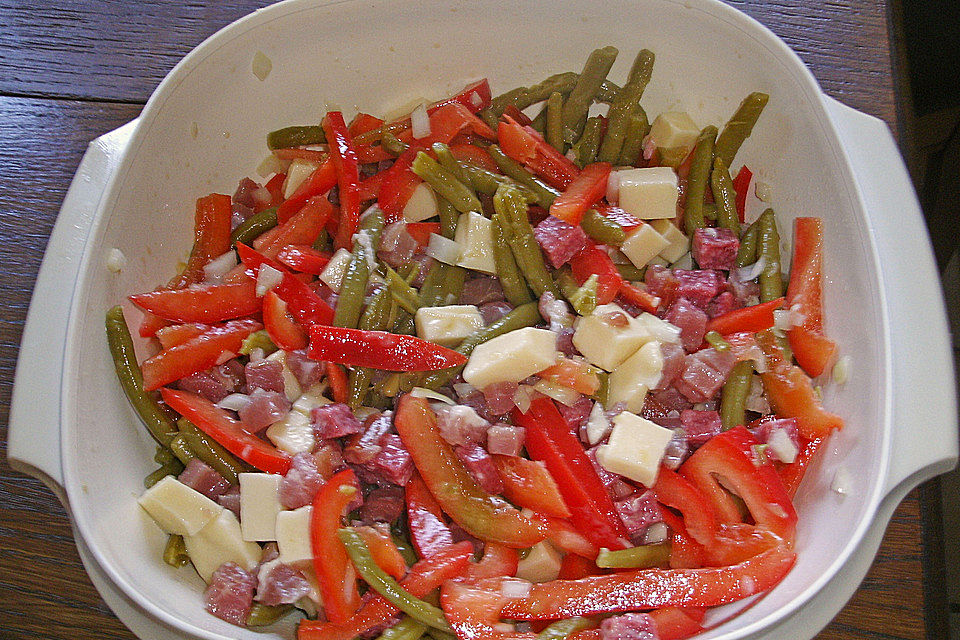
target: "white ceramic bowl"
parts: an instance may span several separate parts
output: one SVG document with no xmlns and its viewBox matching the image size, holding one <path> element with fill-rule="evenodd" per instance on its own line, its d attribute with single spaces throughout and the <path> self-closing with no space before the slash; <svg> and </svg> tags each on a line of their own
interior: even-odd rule
<svg viewBox="0 0 960 640">
<path fill-rule="evenodd" d="M 622 81 L 635 52 L 644 46 L 656 52 L 655 72 L 643 100 L 649 113 L 686 109 L 698 124 L 722 123 L 749 91 L 763 90 L 772 96 L 758 127 L 738 155 L 770 188 L 785 237 L 793 217 L 816 214 L 826 219 L 826 329 L 853 361 L 850 381 L 827 389 L 826 403 L 845 418 L 848 426 L 833 438 L 799 491 L 798 563 L 782 584 L 742 614 L 702 635 L 706 638 L 812 637 L 839 609 L 865 574 L 891 511 L 910 487 L 953 466 L 957 455 L 954 387 L 942 303 L 919 209 L 902 162 L 884 124 L 825 97 L 803 64 L 778 38 L 747 16 L 714 0 L 607 0 L 592 3 L 471 1 L 441 2 L 291 0 L 259 11 L 218 32 L 187 56 L 158 87 L 134 128 L 103 138 L 91 149 L 70 192 L 43 265 L 24 337 L 11 422 L 10 457 L 48 481 L 68 505 L 90 573 L 117 613 L 143 637 L 265 638 L 222 622 L 203 612 L 200 580 L 187 571 L 173 571 L 159 559 L 164 536 L 135 503 L 155 450 L 117 385 L 103 334 L 104 311 L 130 294 L 154 288 L 188 251 L 194 199 L 212 191 L 231 193 L 240 177 L 252 174 L 265 153 L 264 134 L 286 124 L 316 122 L 330 105 L 382 114 L 417 97 L 440 98 L 475 78 L 489 77 L 495 92 L 579 66 L 592 48 L 612 43 L 623 52 L 611 75 Z M 53 379 L 61 379 L 59 408 L 40 407 L 26 395 Z M 127 266 L 118 276 L 105 269 L 105 256 L 114 247 L 126 254 Z M 261 82 L 250 69 L 258 50 L 272 60 L 272 72 Z M 830 489 L 838 470 L 848 476 L 845 496 Z M 63 345 L 63 360 L 47 357 L 51 345 Z"/>
</svg>

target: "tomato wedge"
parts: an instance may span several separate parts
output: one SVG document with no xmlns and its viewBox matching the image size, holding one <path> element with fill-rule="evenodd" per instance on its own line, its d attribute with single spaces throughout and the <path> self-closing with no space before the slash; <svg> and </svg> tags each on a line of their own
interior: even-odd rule
<svg viewBox="0 0 960 640">
<path fill-rule="evenodd" d="M 345 622 L 360 608 L 361 601 L 356 582 L 356 571 L 337 533 L 342 526 L 341 522 L 349 504 L 355 499 L 359 490 L 359 483 L 353 471 L 348 468 L 336 474 L 320 488 L 314 499 L 310 527 L 310 538 L 313 564 L 322 598 L 326 617 L 333 622 Z"/>
<path fill-rule="evenodd" d="M 197 286 L 184 289 L 163 289 L 141 294 L 132 295 L 128 298 L 139 307 L 159 317 L 176 322 L 214 323 L 250 315 L 259 311 L 261 304 L 256 295 L 254 282 L 246 278 L 246 281 L 230 284 Z"/>
<path fill-rule="evenodd" d="M 383 172 L 383 177 L 380 185 L 378 203 L 385 213 L 387 221 L 394 222 L 402 218 L 403 209 L 416 188 L 422 181 L 412 170 L 412 163 L 420 149 L 416 146 L 412 146 L 401 154 L 390 168 Z"/>
<path fill-rule="evenodd" d="M 183 323 L 185 324 L 166 325 L 159 328 L 156 332 L 156 336 L 162 348 L 167 349 L 176 346 L 194 338 L 213 328 L 209 325 L 198 323 Z"/>
<path fill-rule="evenodd" d="M 804 322 L 788 331 L 788 339 L 798 364 L 812 377 L 820 376 L 837 353 L 837 345 L 823 334 L 822 272 L 823 222 L 821 218 L 801 217 L 794 221 L 794 251 L 790 277 L 786 297 L 786 305 L 791 309 L 796 308 L 803 317 Z"/>
<path fill-rule="evenodd" d="M 598 278 L 597 297 L 597 304 L 606 304 L 612 301 L 620 293 L 624 283 L 623 279 L 609 255 L 595 244 L 589 244 L 572 258 L 570 262 L 572 273 L 578 284 L 583 285 L 591 275 L 596 274 Z"/>
<path fill-rule="evenodd" d="M 582 218 L 586 211 L 602 198 L 606 192 L 608 180 L 612 167 L 608 162 L 598 162 L 586 166 L 551 205 L 549 210 L 551 215 L 565 221 L 574 226 L 579 225 Z"/>
<path fill-rule="evenodd" d="M 600 388 L 600 380 L 596 369 L 583 362 L 564 357 L 559 357 L 556 364 L 536 374 L 541 378 L 552 381 L 558 384 L 572 389 L 586 395 L 593 395 Z"/>
<path fill-rule="evenodd" d="M 452 350 L 416 337 L 388 332 L 329 326 L 314 325 L 309 327 L 310 343 L 308 354 L 310 358 L 352 366 L 368 367 L 391 371 L 434 371 L 458 366 L 466 363 L 467 357 Z"/>
<path fill-rule="evenodd" d="M 291 314 L 301 325 L 320 324 L 327 324 L 333 321 L 334 311 L 325 301 L 306 284 L 290 273 L 282 265 L 242 243 L 237 243 L 237 252 L 245 267 L 251 270 L 255 278 L 261 265 L 268 264 L 284 273 L 280 283 L 271 290 L 287 304 L 287 308 Z"/>
<path fill-rule="evenodd" d="M 546 142 L 538 132 L 530 127 L 524 127 L 508 116 L 504 116 L 498 124 L 497 139 L 504 154 L 526 166 L 526 168 L 545 180 L 551 186 L 558 189 L 566 189 L 581 172 L 576 165 Z"/>
<path fill-rule="evenodd" d="M 531 509 L 544 514 L 560 518 L 570 517 L 571 513 L 564 501 L 556 482 L 543 463 L 520 457 L 495 454 L 491 456 L 503 483 L 505 497 L 518 506 Z"/>
<path fill-rule="evenodd" d="M 260 470 L 269 473 L 285 474 L 290 466 L 290 457 L 270 444 L 247 431 L 241 422 L 235 419 L 225 410 L 218 407 L 208 400 L 196 394 L 162 387 L 160 391 L 165 403 L 186 418 L 236 456 Z"/>
<path fill-rule="evenodd" d="M 306 332 L 287 315 L 287 304 L 272 290 L 266 292 L 263 298 L 263 316 L 264 326 L 272 341 L 281 349 L 290 351 L 301 349 L 307 346 L 308 340 Z"/>
</svg>

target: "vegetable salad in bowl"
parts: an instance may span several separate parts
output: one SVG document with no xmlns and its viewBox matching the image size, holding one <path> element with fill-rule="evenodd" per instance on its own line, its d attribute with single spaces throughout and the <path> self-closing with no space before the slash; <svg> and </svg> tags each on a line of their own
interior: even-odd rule
<svg viewBox="0 0 960 640">
<path fill-rule="evenodd" d="M 769 99 L 764 93 L 749 94 L 725 124 L 700 127 L 683 111 L 648 116 L 640 101 L 653 73 L 654 53 L 639 52 L 622 87 L 606 78 L 619 52 L 608 46 L 591 52 L 581 72 L 565 72 L 493 97 L 487 79 L 395 120 L 329 111 L 319 125 L 285 127 L 269 134 L 266 184 L 244 177 L 233 195 L 211 194 L 197 200 L 193 249 L 173 280 L 129 299 L 143 312 L 138 334 L 155 344 L 154 355 L 138 363 L 122 308 L 107 312 L 108 339 L 122 387 L 159 446 L 139 504 L 170 537 L 162 555 L 172 567 L 192 567 L 208 585 L 203 595 L 209 613 L 240 626 L 259 627 L 296 613 L 299 639 L 402 638 L 687 638 L 705 629 L 708 609 L 768 592 L 791 570 L 796 522 L 793 495 L 818 448 L 843 420 L 822 407 L 814 380 L 831 366 L 838 348 L 822 331 L 822 222 L 815 217 L 794 220 L 792 260 L 781 254 L 780 228 L 772 208 L 750 221 L 745 214 L 753 173 L 735 159 Z"/>
</svg>

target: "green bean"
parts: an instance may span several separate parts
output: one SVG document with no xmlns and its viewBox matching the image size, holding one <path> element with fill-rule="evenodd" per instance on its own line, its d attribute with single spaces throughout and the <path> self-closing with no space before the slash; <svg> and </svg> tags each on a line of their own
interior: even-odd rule
<svg viewBox="0 0 960 640">
<path fill-rule="evenodd" d="M 563 96 L 558 92 L 553 92 L 548 99 L 546 105 L 547 110 L 546 115 L 546 122 L 545 141 L 562 154 L 565 150 L 565 145 L 562 133 L 562 122 Z"/>
<path fill-rule="evenodd" d="M 506 299 L 514 307 L 533 301 L 533 297 L 526 284 L 520 272 L 512 252 L 508 244 L 501 215 L 497 212 L 492 218 L 493 230 L 493 253 L 498 277 Z"/>
<path fill-rule="evenodd" d="M 590 315 L 596 307 L 597 303 L 598 276 L 593 274 L 581 285 L 577 285 L 576 281 L 568 270 L 564 270 L 559 273 L 557 280 L 558 285 L 565 297 L 570 303 L 576 313 L 582 316 Z"/>
<path fill-rule="evenodd" d="M 410 541 L 395 531 L 392 534 L 392 539 L 398 551 L 408 566 L 412 566 L 418 562 L 419 558 L 415 550 Z"/>
<path fill-rule="evenodd" d="M 430 147 L 437 157 L 437 160 L 441 166 L 458 180 L 467 186 L 475 189 L 470 179 L 458 160 L 455 158 L 448 145 L 439 142 L 434 144 Z"/>
<path fill-rule="evenodd" d="M 717 157 L 721 159 L 727 167 L 731 166 L 737 152 L 752 130 L 769 99 L 767 93 L 755 92 L 747 96 L 724 127 L 717 140 L 715 153 Z"/>
<path fill-rule="evenodd" d="M 750 392 L 754 368 L 752 361 L 739 361 L 731 371 L 722 387 L 720 411 L 722 429 L 726 431 L 736 426 L 745 424 L 745 403 Z"/>
<path fill-rule="evenodd" d="M 459 212 L 482 211 L 482 206 L 475 193 L 428 155 L 421 151 L 417 155 L 412 164 L 412 170 L 421 178 L 432 186 L 437 195 L 447 199 Z"/>
<path fill-rule="evenodd" d="M 163 559 L 165 563 L 173 567 L 178 568 L 185 566 L 190 563 L 190 558 L 187 553 L 185 543 L 182 536 L 173 534 L 169 536 L 163 552 Z"/>
<path fill-rule="evenodd" d="M 363 308 L 370 271 L 370 258 L 376 258 L 367 254 L 378 246 L 380 234 L 384 225 L 384 214 L 379 208 L 375 208 L 361 219 L 359 234 L 365 234 L 370 243 L 355 238 L 354 242 L 352 256 L 342 279 L 333 322 L 333 326 L 356 328 Z"/>
<path fill-rule="evenodd" d="M 721 158 L 717 157 L 714 161 L 711 177 L 711 186 L 714 200 L 717 205 L 717 220 L 720 227 L 732 230 L 739 238 L 740 232 L 740 227 L 736 204 L 736 196 L 728 169 Z"/>
<path fill-rule="evenodd" d="M 398 274 L 393 269 L 388 266 L 384 265 L 387 278 L 387 286 L 393 298 L 400 306 L 411 314 L 415 314 L 420 305 L 419 300 L 419 293 L 412 287 Z"/>
<path fill-rule="evenodd" d="M 249 470 L 251 468 L 236 458 L 220 444 L 185 418 L 180 418 L 177 422 L 180 434 L 198 458 L 216 471 L 233 485 L 239 485 L 238 474 Z"/>
<path fill-rule="evenodd" d="M 409 616 L 404 616 L 398 623 L 382 632 L 379 636 L 377 640 L 418 640 L 426 631 L 427 625 Z"/>
<path fill-rule="evenodd" d="M 196 456 L 192 451 L 181 434 L 179 434 L 170 441 L 170 449 L 180 461 L 182 464 L 186 465 Z"/>
<path fill-rule="evenodd" d="M 521 86 L 494 97 L 488 107 L 480 112 L 480 116 L 489 126 L 495 130 L 499 119 L 508 105 L 516 105 L 527 93 L 527 88 Z"/>
<path fill-rule="evenodd" d="M 377 292 L 362 314 L 357 327 L 366 330 L 384 330 L 389 328 L 388 317 L 392 299 L 391 293 L 388 287 L 384 287 Z M 368 391 L 373 372 L 372 368 L 362 367 L 354 367 L 350 369 L 349 381 L 350 391 L 348 405 L 354 410 L 362 406 Z"/>
<path fill-rule="evenodd" d="M 627 82 L 617 94 L 611 105 L 607 115 L 607 128 L 598 155 L 600 161 L 614 163 L 619 159 L 625 138 L 629 128 L 630 118 L 635 112 L 644 91 L 651 78 L 655 56 L 652 51 L 644 49 L 637 54 Z"/>
<path fill-rule="evenodd" d="M 562 116 L 563 138 L 566 143 L 572 143 L 581 137 L 589 108 L 598 94 L 601 84 L 606 77 L 615 60 L 618 52 L 616 48 L 608 46 L 591 52 L 575 85 L 564 103 Z"/>
<path fill-rule="evenodd" d="M 758 229 L 758 222 L 756 221 L 749 226 L 741 239 L 736 260 L 736 267 L 743 267 L 755 263 L 757 259 Z"/>
<path fill-rule="evenodd" d="M 420 289 L 420 297 L 419 301 L 420 307 L 426 307 L 441 306 L 452 303 L 448 302 L 449 298 L 458 301 L 465 281 L 466 270 L 460 267 L 445 264 L 435 260 Z"/>
<path fill-rule="evenodd" d="M 446 198 L 438 197 L 438 211 L 441 227 L 441 235 L 452 240 L 455 238 L 455 234 L 460 214 L 457 210 Z"/>
<path fill-rule="evenodd" d="M 248 356 L 256 349 L 261 349 L 265 355 L 270 355 L 279 349 L 269 336 L 267 330 L 259 330 L 252 333 L 243 340 L 238 354 Z"/>
<path fill-rule="evenodd" d="M 545 208 L 549 208 L 553 201 L 559 196 L 559 192 L 542 182 L 518 163 L 504 154 L 498 146 L 491 144 L 488 151 L 500 170 L 519 184 L 528 188 L 536 195 L 536 203 Z"/>
<path fill-rule="evenodd" d="M 621 89 L 621 87 L 609 79 L 604 79 L 596 95 L 596 101 L 601 103 L 612 104 Z"/>
<path fill-rule="evenodd" d="M 541 321 L 537 302 L 531 302 L 517 307 L 505 316 L 482 329 L 471 334 L 454 350 L 468 357 L 476 346 L 499 336 L 518 329 L 535 325 Z M 429 389 L 437 389 L 452 380 L 464 368 L 461 366 L 432 373 L 423 378 L 419 385 Z"/>
<path fill-rule="evenodd" d="M 175 459 L 177 459 L 174 453 L 168 448 L 158 445 L 155 452 L 154 459 L 155 462 L 161 465 L 167 465 Z"/>
<path fill-rule="evenodd" d="M 730 344 L 721 334 L 716 331 L 708 331 L 704 337 L 705 341 L 711 345 L 716 351 L 725 351 L 731 348 Z"/>
<path fill-rule="evenodd" d="M 645 110 L 637 104 L 636 112 L 629 116 L 620 155 L 617 162 L 618 165 L 629 166 L 635 166 L 642 153 L 643 142 L 650 129 L 650 124 Z"/>
<path fill-rule="evenodd" d="M 527 187 L 514 182 L 507 177 L 467 162 L 456 159 L 450 151 L 448 146 L 440 143 L 436 143 L 431 147 L 437 155 L 441 166 L 456 176 L 462 182 L 476 191 L 488 195 L 493 195 L 502 183 L 507 183 L 518 188 L 527 200 L 536 201 L 537 195 Z"/>
<path fill-rule="evenodd" d="M 159 468 L 147 476 L 144 480 L 144 486 L 148 489 L 168 475 L 177 476 L 183 471 L 184 467 L 182 463 L 174 457 L 172 460 L 164 464 Z"/>
<path fill-rule="evenodd" d="M 387 152 L 394 156 L 399 156 L 410 147 L 410 146 L 403 142 L 392 133 L 388 131 L 382 133 L 380 140 L 381 145 Z"/>
<path fill-rule="evenodd" d="M 503 185 L 494 196 L 494 208 L 501 216 L 502 229 L 518 265 L 528 284 L 537 297 L 550 290 L 557 298 L 561 295 L 544 261 L 540 247 L 535 238 L 527 216 L 527 203 L 516 189 Z"/>
<path fill-rule="evenodd" d="M 545 628 L 537 635 L 536 640 L 564 640 L 576 632 L 593 627 L 596 624 L 588 618 L 580 617 L 575 617 L 554 622 Z"/>
<path fill-rule="evenodd" d="M 758 220 L 758 259 L 762 256 L 765 262 L 759 277 L 761 302 L 767 302 L 783 296 L 783 285 L 781 271 L 780 251 L 779 244 L 780 240 L 773 209 L 767 209 Z"/>
<path fill-rule="evenodd" d="M 168 447 L 177 433 L 176 427 L 153 396 L 144 390 L 142 373 L 137 361 L 132 339 L 124 317 L 122 307 L 118 305 L 110 309 L 106 315 L 105 325 L 108 343 L 117 375 L 127 398 L 147 428 L 152 437 L 161 445 Z"/>
<path fill-rule="evenodd" d="M 547 108 L 545 104 L 544 105 L 532 120 L 530 126 L 542 135 L 545 133 L 546 127 Z"/>
<path fill-rule="evenodd" d="M 637 267 L 631 263 L 622 264 L 619 263 L 615 264 L 618 271 L 623 278 L 631 282 L 642 281 L 645 275 L 646 267 Z"/>
<path fill-rule="evenodd" d="M 531 105 L 548 99 L 552 93 L 558 92 L 565 96 L 570 93 L 576 85 L 580 76 L 574 72 L 562 72 L 551 76 L 540 83 L 533 85 L 526 90 L 522 101 L 518 101 L 515 105 L 521 110 Z"/>
<path fill-rule="evenodd" d="M 581 168 L 596 161 L 597 152 L 600 147 L 603 127 L 603 120 L 600 116 L 588 117 L 583 132 L 580 138 L 572 147 L 576 157 L 575 163 Z"/>
<path fill-rule="evenodd" d="M 706 127 L 701 131 L 694 149 L 689 170 L 684 213 L 684 224 L 687 235 L 692 237 L 696 229 L 705 227 L 703 209 L 705 192 L 709 182 L 715 141 L 717 134 L 717 128 L 711 125 Z"/>
<path fill-rule="evenodd" d="M 594 209 L 589 209 L 584 215 L 581 220 L 580 225 L 584 232 L 594 240 L 601 244 L 613 246 L 619 246 L 624 242 L 626 235 L 621 225 L 614 221 L 604 216 Z"/>
<path fill-rule="evenodd" d="M 326 142 L 325 133 L 322 126 L 318 125 L 306 125 L 304 126 L 291 126 L 272 131 L 267 134 L 267 143 L 270 150 L 315 144 L 321 144 Z"/>
<path fill-rule="evenodd" d="M 416 331 L 415 320 L 415 316 L 401 307 L 398 311 L 396 320 L 393 324 L 390 330 L 393 333 L 404 335 L 415 335 Z"/>
<path fill-rule="evenodd" d="M 287 604 L 272 606 L 265 605 L 261 603 L 254 603 L 246 620 L 246 626 L 251 627 L 257 627 L 270 625 L 289 613 L 295 608 L 292 604 Z"/>
<path fill-rule="evenodd" d="M 265 232 L 273 228 L 278 224 L 276 207 L 267 209 L 248 218 L 234 229 L 231 234 L 230 239 L 231 247 L 235 247 L 238 242 L 249 245 L 258 237 Z"/>
<path fill-rule="evenodd" d="M 708 220 L 715 221 L 718 215 L 717 211 L 718 211 L 716 203 L 704 203 L 703 208 L 703 212 L 704 218 Z"/>
<path fill-rule="evenodd" d="M 596 561 L 597 566 L 603 568 L 650 568 L 663 564 L 669 560 L 671 551 L 670 543 L 645 545 L 621 550 L 609 550 L 605 548 L 601 549 Z"/>
<path fill-rule="evenodd" d="M 449 632 L 452 630 L 440 609 L 410 594 L 382 569 L 377 565 L 361 536 L 354 530 L 345 528 L 338 531 L 339 537 L 358 572 L 370 587 L 403 612 L 426 625 Z"/>
<path fill-rule="evenodd" d="M 428 635 L 435 640 L 457 640 L 457 636 L 453 634 L 446 633 L 436 629 L 427 629 L 426 635 Z"/>
</svg>

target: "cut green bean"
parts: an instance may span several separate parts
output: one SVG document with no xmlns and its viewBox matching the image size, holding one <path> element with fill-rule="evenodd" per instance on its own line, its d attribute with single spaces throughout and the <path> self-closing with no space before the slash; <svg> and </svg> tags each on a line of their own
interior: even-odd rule
<svg viewBox="0 0 960 640">
<path fill-rule="evenodd" d="M 617 56 L 618 52 L 616 48 L 609 46 L 591 52 L 577 81 L 563 105 L 562 121 L 564 142 L 571 144 L 581 136 L 589 108 L 598 94 L 602 83 L 605 79 Z"/>
<path fill-rule="evenodd" d="M 409 148 L 409 145 L 403 142 L 392 133 L 386 130 L 381 136 L 381 146 L 389 153 L 394 156 L 399 156 Z"/>
<path fill-rule="evenodd" d="M 528 91 L 526 87 L 518 87 L 494 97 L 488 107 L 480 112 L 480 117 L 492 128 L 496 130 L 497 124 L 505 109 L 511 105 L 515 105 L 524 98 Z"/>
<path fill-rule="evenodd" d="M 249 245 L 258 237 L 265 232 L 273 228 L 278 224 L 276 207 L 267 209 L 248 218 L 234 229 L 230 236 L 231 247 L 235 247 L 238 242 Z"/>
<path fill-rule="evenodd" d="M 557 278 L 558 286 L 577 314 L 584 316 L 589 315 L 596 308 L 597 302 L 598 278 L 597 274 L 592 274 L 583 284 L 578 286 L 572 274 L 567 270 L 559 271 Z"/>
<path fill-rule="evenodd" d="M 175 457 L 147 476 L 144 480 L 144 487 L 148 489 L 168 475 L 177 476 L 183 471 L 184 465 Z"/>
<path fill-rule="evenodd" d="M 389 328 L 388 320 L 392 297 L 389 288 L 385 287 L 377 292 L 364 310 L 358 323 L 358 328 L 365 330 L 385 330 Z M 354 411 L 364 404 L 369 388 L 373 370 L 365 367 L 354 367 L 350 369 L 349 382 L 350 391 L 348 404 Z"/>
<path fill-rule="evenodd" d="M 730 344 L 721 334 L 716 331 L 708 331 L 704 337 L 705 341 L 718 351 L 725 351 L 731 348 Z"/>
<path fill-rule="evenodd" d="M 419 293 L 412 287 L 398 274 L 393 269 L 388 266 L 384 265 L 387 279 L 387 285 L 392 297 L 400 306 L 411 314 L 415 314 L 420 307 L 419 298 Z"/>
<path fill-rule="evenodd" d="M 721 159 L 727 167 L 731 166 L 738 150 L 751 133 L 753 128 L 760 116 L 769 99 L 767 93 L 755 92 L 747 96 L 724 127 L 717 140 L 715 153 L 717 158 Z"/>
<path fill-rule="evenodd" d="M 190 558 L 187 553 L 185 543 L 182 536 L 173 534 L 169 536 L 163 552 L 163 559 L 166 564 L 176 568 L 180 568 L 190 563 Z"/>
<path fill-rule="evenodd" d="M 333 321 L 333 326 L 356 328 L 363 309 L 370 272 L 370 263 L 375 260 L 375 250 L 379 244 L 380 234 L 384 225 L 384 212 L 378 208 L 374 208 L 361 219 L 358 234 L 366 237 L 366 242 L 357 236 L 354 241 L 351 259 L 342 278 Z"/>
<path fill-rule="evenodd" d="M 493 172 L 468 162 L 462 161 L 455 158 L 447 145 L 437 143 L 432 146 L 433 151 L 437 154 L 439 163 L 465 184 L 477 192 L 492 196 L 501 184 L 505 183 L 515 186 L 529 201 L 537 201 L 537 195 L 526 186 L 513 181 L 508 177 Z"/>
<path fill-rule="evenodd" d="M 182 464 L 186 465 L 196 456 L 190 448 L 182 434 L 179 434 L 170 441 L 170 448 L 177 458 Z"/>
<path fill-rule="evenodd" d="M 475 193 L 444 168 L 435 160 L 424 152 L 419 152 L 412 164 L 412 170 L 421 178 L 432 186 L 437 195 L 447 199 L 459 212 L 482 211 L 482 206 Z"/>
<path fill-rule="evenodd" d="M 717 134 L 717 128 L 711 125 L 706 127 L 701 131 L 694 149 L 689 171 L 684 212 L 684 224 L 687 235 L 692 237 L 696 229 L 703 228 L 705 224 L 703 209 L 705 192 L 710 180 L 710 174 L 712 166 L 714 145 Z"/>
<path fill-rule="evenodd" d="M 405 538 L 396 530 L 392 534 L 392 539 L 398 551 L 408 566 L 412 566 L 417 563 L 420 559 L 410 541 Z"/>
<path fill-rule="evenodd" d="M 670 543 L 645 545 L 626 549 L 618 550 L 601 549 L 596 561 L 597 566 L 603 568 L 651 568 L 665 563 L 669 561 L 671 550 Z"/>
<path fill-rule="evenodd" d="M 614 221 L 604 216 L 594 209 L 589 209 L 584 215 L 580 222 L 580 226 L 589 237 L 601 244 L 612 246 L 619 246 L 624 242 L 626 235 L 621 225 Z"/>
<path fill-rule="evenodd" d="M 536 196 L 536 203 L 545 208 L 549 208 L 553 201 L 559 196 L 559 192 L 542 182 L 518 163 L 509 157 L 496 145 L 491 145 L 488 151 L 500 170 L 509 177 L 532 191 Z"/>
<path fill-rule="evenodd" d="M 783 283 L 781 273 L 780 248 L 779 246 L 780 240 L 775 217 L 773 209 L 767 209 L 758 220 L 758 259 L 763 256 L 764 266 L 759 277 L 761 302 L 767 302 L 783 296 Z"/>
<path fill-rule="evenodd" d="M 596 161 L 598 151 L 600 148 L 603 129 L 603 119 L 599 116 L 588 117 L 583 132 L 579 140 L 573 144 L 572 149 L 576 157 L 575 164 L 581 168 Z"/>
<path fill-rule="evenodd" d="M 754 368 L 752 361 L 740 361 L 733 367 L 724 384 L 721 391 L 721 400 L 720 413 L 722 429 L 726 431 L 736 426 L 745 424 L 745 404 L 750 392 Z"/>
<path fill-rule="evenodd" d="M 154 397 L 143 389 L 143 379 L 141 370 L 137 362 L 131 335 L 125 320 L 122 308 L 118 305 L 107 311 L 105 323 L 107 338 L 116 373 L 126 396 L 154 439 L 165 447 L 169 447 L 171 441 L 177 434 L 177 429 Z"/>
<path fill-rule="evenodd" d="M 718 226 L 731 230 L 739 237 L 740 233 L 740 227 L 736 204 L 736 196 L 728 168 L 721 158 L 717 157 L 714 161 L 711 176 L 711 186 L 714 199 L 717 206 L 717 216 Z"/>
<path fill-rule="evenodd" d="M 515 106 L 521 110 L 527 107 L 542 101 L 547 100 L 552 93 L 557 92 L 563 95 L 569 94 L 575 87 L 580 76 L 574 72 L 562 72 L 548 77 L 543 81 L 528 88 L 525 93 L 522 100 L 517 102 Z"/>
<path fill-rule="evenodd" d="M 545 628 L 536 636 L 536 640 L 564 640 L 576 632 L 594 627 L 595 623 L 588 618 L 582 617 L 575 617 L 554 622 Z"/>
<path fill-rule="evenodd" d="M 641 156 L 644 138 L 648 135 L 650 128 L 649 120 L 645 111 L 638 105 L 634 113 L 629 117 L 620 155 L 617 162 L 618 165 L 629 166 L 635 166 L 638 162 Z"/>
<path fill-rule="evenodd" d="M 265 330 L 259 330 L 252 333 L 243 340 L 238 354 L 248 356 L 256 349 L 260 349 L 265 356 L 275 352 L 279 349 L 269 336 L 269 333 Z"/>
<path fill-rule="evenodd" d="M 597 157 L 600 161 L 614 163 L 619 159 L 630 124 L 630 117 L 634 114 L 644 91 L 651 78 L 655 57 L 652 51 L 643 48 L 636 56 L 627 82 L 614 98 L 607 115 L 607 128 Z"/>
<path fill-rule="evenodd" d="M 631 282 L 642 281 L 644 278 L 646 267 L 637 267 L 631 263 L 621 264 L 619 263 L 615 265 L 618 271 L 623 278 Z"/>
<path fill-rule="evenodd" d="M 325 134 L 322 126 L 318 125 L 306 125 L 304 126 L 291 126 L 272 131 L 267 134 L 267 142 L 268 146 L 271 150 L 316 144 L 321 144 L 326 142 Z"/>
<path fill-rule="evenodd" d="M 464 268 L 446 264 L 435 261 L 420 290 L 420 307 L 443 306 L 449 304 L 456 304 L 460 297 L 465 282 L 466 272 Z"/>
<path fill-rule="evenodd" d="M 437 160 L 441 166 L 458 180 L 468 187 L 473 187 L 472 183 L 467 174 L 457 159 L 455 158 L 448 145 L 439 142 L 432 145 L 431 149 L 437 157 Z"/>
<path fill-rule="evenodd" d="M 198 458 L 216 471 L 233 485 L 239 485 L 238 474 L 250 470 L 250 467 L 236 458 L 220 444 L 185 418 L 180 418 L 177 422 L 180 434 Z"/>
<path fill-rule="evenodd" d="M 756 221 L 749 226 L 741 239 L 736 260 L 736 266 L 741 268 L 747 266 L 756 262 L 757 258 L 758 232 L 758 222 Z"/>
<path fill-rule="evenodd" d="M 526 281 L 537 297 L 549 290 L 557 297 L 561 295 L 545 263 L 541 249 L 535 238 L 527 216 L 527 203 L 516 189 L 503 185 L 494 196 L 494 208 L 501 216 L 501 226 L 518 266 Z"/>
<path fill-rule="evenodd" d="M 393 626 L 383 631 L 379 636 L 377 640 L 417 640 L 424 634 L 428 627 L 427 625 L 411 617 L 406 616 Z"/>
<path fill-rule="evenodd" d="M 270 606 L 255 602 L 251 608 L 246 621 L 246 626 L 251 627 L 257 627 L 266 626 L 272 624 L 291 612 L 295 607 L 291 604 L 287 604 Z"/>
<path fill-rule="evenodd" d="M 503 227 L 502 216 L 498 213 L 492 217 L 493 233 L 493 253 L 498 277 L 506 299 L 514 307 L 533 301 L 533 297 L 521 274 L 507 240 Z"/>
<path fill-rule="evenodd" d="M 563 96 L 558 92 L 554 92 L 550 96 L 547 101 L 545 140 L 559 152 L 564 154 L 565 148 L 562 131 L 562 122 Z"/>
</svg>

